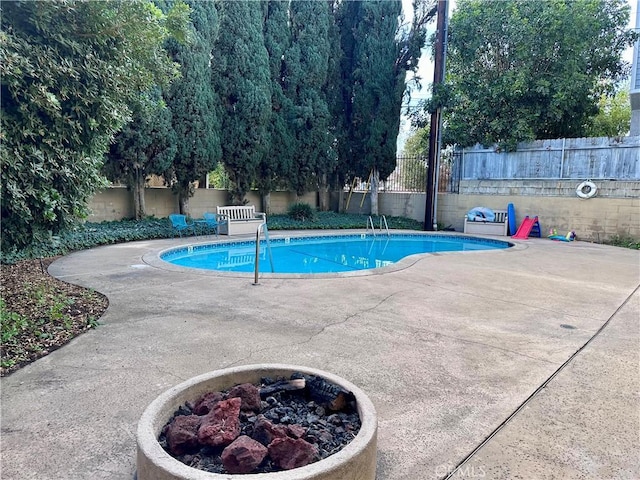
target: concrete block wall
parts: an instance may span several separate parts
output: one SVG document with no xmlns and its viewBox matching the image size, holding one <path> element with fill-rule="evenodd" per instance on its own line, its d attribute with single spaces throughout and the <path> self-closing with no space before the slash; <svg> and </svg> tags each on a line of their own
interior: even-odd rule
<svg viewBox="0 0 640 480">
<path fill-rule="evenodd" d="M 576 197 L 576 188 L 583 182 L 579 180 L 461 180 L 460 185 L 460 195 L 502 195 L 569 197 Z M 640 198 L 640 181 L 593 180 L 597 188 L 597 197 L 603 198 Z"/>
<path fill-rule="evenodd" d="M 596 182 L 599 191 L 595 197 L 588 199 L 578 198 L 575 193 L 576 182 L 536 181 L 521 185 L 508 181 L 495 181 L 469 182 L 466 194 L 438 193 L 436 221 L 446 227 L 451 226 L 457 231 L 462 232 L 464 216 L 473 207 L 480 206 L 496 209 L 506 209 L 509 203 L 513 203 L 516 210 L 516 219 L 518 226 L 526 215 L 539 216 L 543 232 L 555 227 L 560 232 L 574 230 L 580 239 L 591 241 L 604 241 L 616 235 L 624 237 L 640 238 L 640 182 Z M 116 187 L 105 190 L 95 195 L 90 205 L 92 212 L 88 221 L 118 220 L 133 217 L 132 193 L 125 188 Z M 412 193 L 380 192 L 379 197 L 379 213 L 389 216 L 403 216 L 424 222 L 425 210 L 425 193 Z M 168 188 L 148 188 L 145 193 L 147 214 L 162 218 L 178 211 L 177 197 Z M 211 189 L 196 189 L 195 195 L 190 199 L 190 209 L 192 217 L 199 218 L 205 211 L 215 212 L 215 206 L 228 204 L 227 191 Z M 302 202 L 317 208 L 317 192 L 312 192 L 300 197 L 290 192 L 273 192 L 270 196 L 271 214 L 285 213 L 291 203 Z M 363 193 L 352 193 L 347 212 L 366 214 L 370 213 L 370 194 L 366 195 L 363 202 Z M 251 191 L 247 196 L 248 203 L 255 205 L 257 210 L 264 211 L 260 196 Z M 349 192 L 343 192 L 345 206 Z"/>
<path fill-rule="evenodd" d="M 193 197 L 189 198 L 189 209 L 190 215 L 194 218 L 201 218 L 205 212 L 216 213 L 216 206 L 226 205 L 228 196 L 226 191 L 211 189 L 196 189 Z M 179 206 L 177 201 L 173 213 L 179 212 Z"/>
<path fill-rule="evenodd" d="M 94 222 L 110 221 L 133 217 L 134 213 L 133 208 L 133 197 L 132 192 L 128 191 L 126 187 L 112 187 L 95 194 L 89 204 L 90 214 L 87 220 Z"/>
<path fill-rule="evenodd" d="M 92 199 L 89 206 L 91 213 L 87 219 L 92 222 L 111 221 L 134 217 L 133 194 L 125 187 L 112 187 L 97 193 Z M 168 188 L 160 187 L 150 187 L 145 190 L 145 201 L 147 214 L 159 218 L 165 218 L 172 213 L 177 213 L 179 209 L 177 196 Z M 200 219 L 205 212 L 215 213 L 217 206 L 223 206 L 229 204 L 227 191 L 214 189 L 196 189 L 193 197 L 189 199 L 190 216 Z M 317 192 L 311 192 L 299 197 L 294 193 L 290 192 L 272 192 L 270 196 L 270 212 L 274 214 L 285 213 L 290 205 L 297 202 L 307 203 L 316 209 L 317 205 Z M 255 205 L 257 211 L 264 211 L 260 196 L 255 192 L 249 192 L 247 196 L 248 204 Z"/>
<path fill-rule="evenodd" d="M 574 190 L 572 197 L 481 194 L 469 194 L 465 195 L 444 193 L 438 194 L 436 221 L 446 227 L 450 226 L 462 233 L 465 214 L 472 208 L 480 206 L 498 210 L 505 210 L 509 203 L 513 203 L 516 211 L 516 224 L 520 224 L 526 215 L 539 217 L 543 232 L 548 232 L 551 227 L 563 233 L 574 230 L 579 239 L 598 242 L 606 240 L 616 235 L 624 237 L 640 238 L 640 197 L 602 197 L 598 196 L 588 199 L 577 198 Z M 426 195 L 419 193 L 381 193 L 379 197 L 379 214 L 412 218 L 419 221 L 424 221 Z M 353 193 L 348 212 L 367 214 L 370 210 L 370 204 L 367 197 L 361 209 L 362 193 Z"/>
<path fill-rule="evenodd" d="M 87 221 L 96 222 L 120 220 L 126 218 L 133 218 L 134 214 L 133 199 L 133 193 L 125 187 L 112 187 L 96 193 L 90 202 L 89 207 L 91 212 Z M 162 218 L 177 211 L 178 205 L 177 199 L 170 189 L 162 187 L 152 187 L 145 190 L 145 201 L 147 214 Z"/>
<path fill-rule="evenodd" d="M 268 207 L 262 204 L 262 199 L 256 192 L 252 191 L 247 194 L 248 204 L 255 205 L 257 210 L 264 212 L 267 211 L 273 214 L 282 214 L 288 211 L 289 206 L 295 203 L 305 203 L 310 205 L 314 208 L 317 208 L 317 192 L 309 192 L 300 197 L 299 197 L 293 192 L 279 191 L 271 192 Z"/>
<path fill-rule="evenodd" d="M 515 205 L 517 226 L 526 215 L 539 217 L 543 232 L 548 232 L 550 228 L 555 228 L 562 234 L 574 230 L 579 239 L 600 242 L 616 235 L 624 237 L 640 238 L 640 198 L 616 198 L 596 197 L 587 199 L 559 197 L 505 196 L 439 194 L 438 199 L 438 221 L 452 226 L 458 231 L 462 231 L 465 213 L 475 206 L 483 206 L 493 209 L 505 209 L 510 202 Z"/>
<path fill-rule="evenodd" d="M 380 215 L 407 217 L 424 222 L 426 197 L 424 193 L 415 193 L 381 192 L 378 197 L 379 211 Z M 359 192 L 354 192 L 347 204 L 349 197 L 349 193 L 344 191 L 344 200 L 345 210 L 347 213 L 368 215 L 371 210 L 370 194 L 365 194 L 363 200 L 363 193 Z"/>
</svg>

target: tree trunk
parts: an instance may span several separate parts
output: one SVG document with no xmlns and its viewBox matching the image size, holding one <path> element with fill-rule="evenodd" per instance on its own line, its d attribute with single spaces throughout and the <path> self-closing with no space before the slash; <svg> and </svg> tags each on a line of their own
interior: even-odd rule
<svg viewBox="0 0 640 480">
<path fill-rule="evenodd" d="M 371 185 L 370 183 L 371 191 L 371 215 L 378 216 L 379 212 L 378 203 L 378 192 L 379 178 L 379 174 L 378 170 L 374 168 L 372 172 L 371 179 Z"/>
<path fill-rule="evenodd" d="M 336 191 L 338 194 L 338 207 L 337 211 L 340 213 L 345 213 L 344 194 L 344 186 L 340 184 L 339 177 L 340 176 L 336 174 L 335 181 L 335 185 Z"/>
<path fill-rule="evenodd" d="M 245 187 L 243 180 L 238 176 L 236 172 L 229 172 L 229 177 L 231 182 L 231 186 L 229 190 L 229 193 L 231 201 L 231 205 L 240 206 L 245 205 L 247 202 L 245 198 L 248 186 Z"/>
<path fill-rule="evenodd" d="M 230 191 L 231 204 L 235 206 L 240 206 L 244 205 L 248 202 L 247 201 L 244 194 L 243 193 L 235 189 Z"/>
<path fill-rule="evenodd" d="M 268 217 L 270 214 L 270 203 L 271 197 L 270 192 L 266 192 L 268 193 L 263 194 L 261 199 L 262 205 L 262 209 L 261 211 L 265 213 Z"/>
<path fill-rule="evenodd" d="M 320 178 L 319 193 L 319 211 L 328 211 L 329 209 L 330 196 L 329 191 L 329 187 L 327 183 L 327 175 L 323 174 Z"/>
<path fill-rule="evenodd" d="M 146 216 L 145 193 L 145 176 L 143 175 L 136 168 L 136 171 L 133 188 L 134 206 L 134 219 L 139 220 Z"/>
<path fill-rule="evenodd" d="M 179 194 L 179 205 L 180 213 L 188 216 L 190 215 L 189 206 L 189 198 L 190 198 L 188 189 L 186 192 L 181 190 Z"/>
</svg>

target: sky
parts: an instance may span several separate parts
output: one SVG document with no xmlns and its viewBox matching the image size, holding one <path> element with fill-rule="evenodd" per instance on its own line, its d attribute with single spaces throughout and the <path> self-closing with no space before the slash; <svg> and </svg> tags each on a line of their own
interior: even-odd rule
<svg viewBox="0 0 640 480">
<path fill-rule="evenodd" d="M 430 96 L 430 86 L 433 81 L 433 61 L 429 49 L 424 49 L 419 63 L 417 75 L 421 78 L 422 87 L 421 91 L 416 90 L 412 91 L 411 99 L 409 105 L 410 108 L 418 105 L 420 101 Z M 403 108 L 403 116 L 401 122 L 400 133 L 398 137 L 398 150 L 400 151 L 406 139 L 411 133 L 412 129 L 408 120 L 404 115 L 406 108 L 406 104 Z M 636 17 L 640 3 L 640 0 L 627 0 L 631 10 L 629 22 L 629 28 L 636 28 Z M 410 18 L 412 9 L 411 6 L 413 0 L 402 0 L 405 17 Z M 633 56 L 633 48 L 629 48 L 624 55 L 624 59 L 631 64 Z M 455 8 L 456 4 L 456 0 L 449 0 L 449 16 Z M 435 20 L 430 27 L 430 33 L 435 32 Z M 500 1 L 498 0 L 488 0 L 491 1 Z"/>
</svg>

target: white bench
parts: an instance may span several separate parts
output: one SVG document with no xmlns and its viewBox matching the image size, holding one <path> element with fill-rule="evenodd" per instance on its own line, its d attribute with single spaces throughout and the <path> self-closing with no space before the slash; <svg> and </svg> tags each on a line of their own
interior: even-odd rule
<svg viewBox="0 0 640 480">
<path fill-rule="evenodd" d="M 266 222 L 266 214 L 264 213 L 255 211 L 255 206 L 217 206 L 217 213 L 221 222 L 219 234 L 229 235 L 246 234 L 255 234 L 259 225 Z M 226 223 L 222 224 L 223 220 Z"/>
<path fill-rule="evenodd" d="M 506 210 L 494 210 L 495 216 L 495 220 L 491 222 L 479 220 L 471 221 L 465 215 L 464 224 L 464 233 L 475 234 L 489 235 L 504 236 L 508 236 L 508 214 Z"/>
</svg>

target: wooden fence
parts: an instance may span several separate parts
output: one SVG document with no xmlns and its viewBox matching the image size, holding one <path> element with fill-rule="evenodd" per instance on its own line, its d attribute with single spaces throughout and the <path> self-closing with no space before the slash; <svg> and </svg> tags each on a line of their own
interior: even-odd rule
<svg viewBox="0 0 640 480">
<path fill-rule="evenodd" d="M 462 162 L 461 175 L 462 180 L 503 180 L 526 179 L 549 179 L 640 180 L 640 136 L 633 137 L 610 137 L 541 140 L 525 144 L 520 144 L 516 152 L 501 152 L 495 148 L 486 148 L 479 145 L 461 150 L 460 162 Z"/>
</svg>

